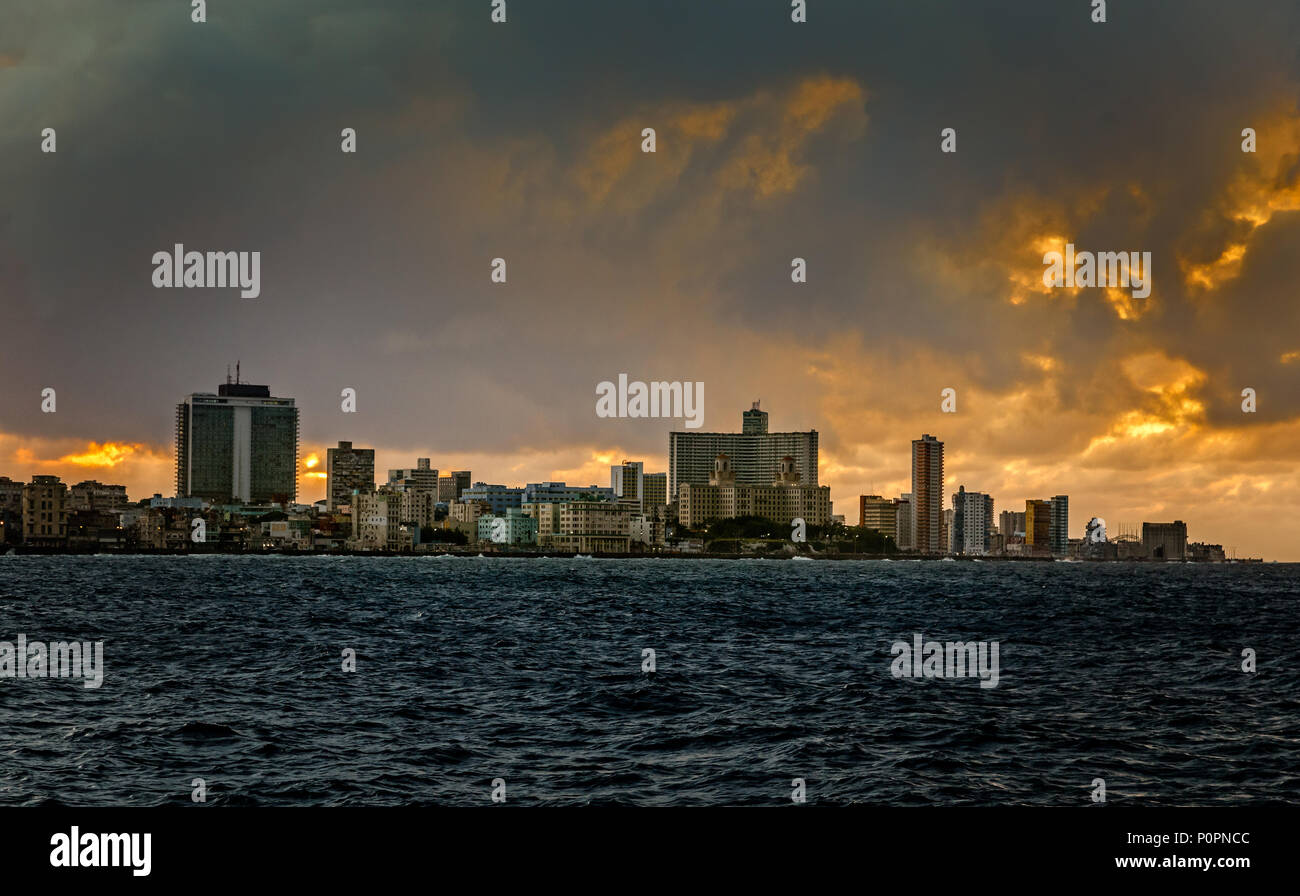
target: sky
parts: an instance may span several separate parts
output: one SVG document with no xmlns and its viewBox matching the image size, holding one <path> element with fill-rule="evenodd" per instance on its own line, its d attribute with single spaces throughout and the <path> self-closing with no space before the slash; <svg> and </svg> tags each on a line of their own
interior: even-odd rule
<svg viewBox="0 0 1300 896">
<path fill-rule="evenodd" d="M 683 421 L 596 416 L 596 384 L 618 379 L 704 383 L 704 431 L 739 431 L 741 412 L 759 399 L 773 430 L 819 430 L 821 479 L 850 524 L 857 521 L 857 496 L 910 491 L 910 441 L 927 432 L 946 442 L 945 488 L 991 493 L 996 513 L 1062 492 L 1071 495 L 1071 537 L 1096 515 L 1115 528 L 1181 518 L 1192 540 L 1219 543 L 1240 555 L 1300 561 L 1300 5 L 1281 2 L 1109 2 L 1106 23 L 1093 23 L 1091 0 L 849 2 L 810 0 L 806 23 L 794 24 L 784 0 L 508 0 L 506 23 L 492 23 L 490 0 L 211 0 L 204 23 L 192 22 L 189 0 L 5 0 L 0 14 L 0 475 L 125 483 L 132 498 L 174 492 L 174 406 L 191 392 L 214 391 L 230 364 L 301 406 L 302 501 L 323 497 L 324 482 L 304 465 L 341 439 L 376 449 L 380 472 L 424 458 L 488 482 L 609 484 L 609 465 L 630 458 L 666 470 L 668 434 Z M 177 243 L 202 251 L 260 251 L 261 291 L 153 288 L 153 254 Z M 1081 250 L 1151 252 L 1151 291 L 1044 286 L 1044 255 L 1069 243 Z M 807 282 L 791 282 L 791 259 L 806 259 Z M 341 129 L 356 129 L 356 153 L 341 152 Z M 491 282 L 492 258 L 506 259 L 507 282 Z M 342 389 L 356 389 L 356 413 L 341 411 Z M 56 412 L 41 412 L 44 388 L 56 389 Z M 43 128 L 55 129 L 56 152 L 41 152 Z M 642 129 L 655 128 L 656 152 L 642 152 Z M 1256 130 L 1256 152 L 1242 152 L 1243 128 Z M 956 130 L 956 152 L 941 151 L 943 129 Z M 941 410 L 942 390 L 955 389 L 956 413 Z M 1256 412 L 1242 411 L 1245 388 L 1255 390 Z"/>
</svg>

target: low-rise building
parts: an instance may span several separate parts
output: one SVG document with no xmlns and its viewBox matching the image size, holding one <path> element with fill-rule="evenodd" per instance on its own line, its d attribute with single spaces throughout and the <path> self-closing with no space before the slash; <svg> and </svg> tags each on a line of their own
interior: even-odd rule
<svg viewBox="0 0 1300 896">
<path fill-rule="evenodd" d="M 509 508 L 505 514 L 497 516 L 480 516 L 477 521 L 477 541 L 498 545 L 537 545 L 538 520 L 526 514 L 519 508 Z"/>
<path fill-rule="evenodd" d="M 80 482 L 69 487 L 69 511 L 95 511 L 112 514 L 119 514 L 129 506 L 129 502 L 124 485 L 103 484 L 97 481 L 92 480 Z"/>
<path fill-rule="evenodd" d="M 679 484 L 678 514 L 680 523 L 687 528 L 698 528 L 712 521 L 747 516 L 757 516 L 787 527 L 792 519 L 801 518 L 809 526 L 825 526 L 831 522 L 832 510 L 829 486 L 807 486 L 800 484 L 795 461 L 790 455 L 780 460 L 772 485 L 737 485 L 729 457 L 723 452 L 715 460 L 715 470 L 708 485 L 693 485 L 686 481 Z"/>
</svg>

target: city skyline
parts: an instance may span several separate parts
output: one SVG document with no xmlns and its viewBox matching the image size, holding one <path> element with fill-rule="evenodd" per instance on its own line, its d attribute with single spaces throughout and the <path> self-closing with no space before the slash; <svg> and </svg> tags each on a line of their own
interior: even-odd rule
<svg viewBox="0 0 1300 896">
<path fill-rule="evenodd" d="M 911 526 L 910 537 L 899 545 L 906 549 L 912 548 L 931 554 L 951 553 L 948 546 L 953 543 L 948 527 L 955 514 L 961 513 L 965 503 L 957 501 L 957 495 L 976 496 L 991 503 L 979 513 L 992 524 L 994 509 L 1000 506 L 1002 514 L 1019 503 L 1015 498 L 1001 504 L 995 496 L 977 489 L 966 490 L 966 482 L 958 474 L 944 474 L 945 441 L 927 433 L 911 441 L 910 492 L 894 492 L 894 499 L 907 499 Z M 177 418 L 176 451 L 173 455 L 173 480 L 177 485 L 173 495 L 160 491 L 135 496 L 134 502 L 151 497 L 202 497 L 205 501 L 222 502 L 211 495 L 197 495 L 192 491 L 184 491 L 179 487 L 188 474 L 182 473 L 182 440 L 191 419 L 191 405 L 196 403 L 229 402 L 236 417 L 249 414 L 248 405 L 264 404 L 291 411 L 291 428 L 294 438 L 280 447 L 287 451 L 290 443 L 297 454 L 298 410 L 292 397 L 273 396 L 269 386 L 233 379 L 228 375 L 216 392 L 198 392 L 190 394 L 176 410 Z M 339 458 L 361 457 L 369 486 L 362 489 L 362 494 L 373 494 L 383 484 L 376 472 L 385 468 L 378 464 L 376 450 L 341 439 L 336 445 L 324 450 L 325 461 L 315 452 L 299 458 L 295 493 L 282 495 L 291 503 L 302 505 L 324 503 L 328 512 L 335 512 L 337 502 L 332 495 L 328 471 L 334 467 L 336 454 Z M 685 433 L 674 431 L 669 433 L 670 453 L 681 450 L 681 441 L 694 438 L 711 451 L 715 442 L 737 436 L 773 439 L 778 447 L 797 443 L 789 440 L 795 437 L 811 437 L 812 467 L 817 467 L 817 433 L 769 432 L 769 412 L 759 410 L 761 402 L 757 401 L 741 413 L 741 430 Z M 1053 555 L 1064 556 L 1072 534 L 1069 524 L 1069 495 L 1057 494 L 1048 499 L 1023 498 L 1025 512 L 1019 515 L 1033 518 L 1036 508 L 1040 507 L 1044 518 L 1038 524 L 1026 523 L 1026 542 L 1048 544 Z M 438 492 L 438 480 L 431 478 L 445 471 L 452 477 L 467 477 L 464 485 L 502 485 L 524 493 L 526 487 L 568 485 L 568 491 L 579 491 L 584 487 L 564 479 L 535 479 L 508 483 L 491 474 L 473 476 L 471 471 L 452 471 L 452 467 L 433 467 L 431 457 L 417 457 L 417 467 L 388 467 L 388 489 L 401 481 L 412 482 L 418 477 L 431 479 L 434 493 Z M 663 478 L 666 498 L 674 498 L 668 485 L 672 480 L 673 472 L 644 473 L 645 461 L 625 458 L 620 462 L 603 465 L 611 479 L 610 494 L 621 495 L 620 477 L 632 474 L 638 483 L 652 475 Z M 250 448 L 248 431 L 249 425 L 246 420 L 243 426 L 233 425 L 219 437 L 233 441 L 236 458 L 242 455 L 245 467 L 260 454 Z M 236 459 L 234 472 L 226 469 L 233 491 L 248 490 L 250 481 L 257 480 L 262 471 L 255 467 L 239 472 L 240 461 Z M 918 521 L 918 508 L 928 504 L 935 529 L 922 545 L 915 540 L 918 529 L 925 533 L 927 524 Z M 805 463 L 787 455 L 776 467 L 774 474 L 787 468 L 795 483 L 799 481 L 799 467 Z M 323 496 L 316 498 L 302 494 L 303 481 L 318 482 Z M 841 503 L 840 516 L 847 525 L 865 525 L 861 510 L 857 523 L 850 523 Z M 850 500 L 855 507 L 868 498 L 881 496 L 861 494 Z M 1237 545 L 1226 545 L 1226 555 L 1230 558 L 1238 556 Z M 1187 536 L 1187 524 L 1180 518 L 1175 522 L 1183 528 L 1183 541 L 1192 541 Z M 1205 543 L 1214 543 L 1211 536 L 1196 531 L 1197 539 Z M 760 474 L 749 479 L 753 482 L 766 484 L 771 479 Z M 130 488 L 122 483 L 103 483 L 111 488 L 124 489 L 130 494 Z M 339 472 L 350 483 L 355 474 L 348 468 Z M 1087 513 L 1088 523 L 1104 518 L 1104 514 Z M 1168 525 L 1143 518 L 1142 527 Z M 255 504 L 275 503 L 264 496 L 260 499 L 243 502 Z M 724 453 L 715 455 L 720 462 L 724 459 L 730 470 L 731 459 Z M 979 527 L 985 550 L 989 530 Z M 834 494 L 832 489 L 830 508 L 819 512 L 828 515 L 833 512 Z M 100 484 L 97 479 L 85 479 L 79 485 Z M 765 453 L 753 448 L 748 451 L 771 455 L 772 449 L 768 448 Z M 702 481 L 712 484 L 715 480 L 712 473 Z M 968 526 L 957 516 L 955 522 L 964 529 Z M 229 453 L 230 445 L 225 445 L 217 453 Z M 1079 526 L 1079 539 L 1085 534 L 1086 526 Z M 601 481 L 598 473 L 590 481 L 594 485 Z M 729 481 L 736 482 L 736 474 L 728 473 Z M 237 495 L 231 495 L 232 503 L 240 503 Z M 964 536 L 958 535 L 956 543 L 962 545 Z M 0 470 L 0 477 L 14 478 Z M 1001 530 L 1000 535 L 1005 537 L 1013 534 Z M 924 498 L 926 491 L 938 491 Z M 954 553 L 969 553 L 964 548 Z M 1251 556 L 1248 549 L 1241 556 Z M 79 484 L 68 481 L 65 485 Z M 405 490 L 400 484 L 397 491 Z M 665 466 L 674 467 L 671 461 Z"/>
<path fill-rule="evenodd" d="M 303 459 L 347 439 L 375 450 L 377 469 L 408 467 L 421 455 L 501 481 L 592 481 L 626 457 L 665 470 L 665 420 L 603 419 L 592 412 L 596 384 L 618 378 L 706 383 L 703 430 L 731 429 L 734 412 L 760 397 L 785 431 L 819 431 L 821 471 L 842 513 L 862 494 L 909 492 L 906 442 L 930 431 L 948 443 L 944 486 L 992 494 L 998 508 L 1069 493 L 1076 520 L 1173 520 L 1240 553 L 1300 561 L 1300 307 L 1293 299 L 1300 268 L 1298 11 L 1286 4 L 1180 4 L 1114 4 L 1110 23 L 1090 24 L 1085 4 L 941 4 L 938 18 L 917 5 L 815 4 L 806 25 L 735 2 L 674 6 L 583 2 L 512 10 L 510 24 L 496 27 L 474 4 L 435 10 L 413 0 L 357 11 L 304 2 L 214 8 L 203 26 L 163 4 L 72 4 L 58 17 L 21 3 L 0 12 L 0 191 L 0 310 L 13 339 L 0 361 L 0 475 L 122 482 L 136 495 L 169 492 L 173 405 L 239 357 L 247 377 L 298 400 Z M 155 287 L 153 255 L 181 244 L 196 251 L 258 253 L 258 290 Z M 1043 257 L 1067 249 L 1140 253 L 1143 289 L 1045 285 Z M 301 499 L 323 498 L 323 480 L 298 470 Z M 356 416 L 339 412 L 341 390 L 356 390 Z M 657 152 L 641 152 L 643 128 L 657 129 Z M 356 129 L 356 153 L 340 152 L 342 129 Z M 58 131 L 57 153 L 41 152 L 44 128 Z M 43 389 L 57 391 L 57 413 L 41 412 Z M 492 280 L 495 258 L 509 263 L 506 283 Z M 955 390 L 955 414 L 941 410 L 944 389 Z M 791 280 L 792 260 L 806 262 L 806 280 Z M 1243 389 L 1257 394 L 1256 410 L 1243 413 Z"/>
</svg>

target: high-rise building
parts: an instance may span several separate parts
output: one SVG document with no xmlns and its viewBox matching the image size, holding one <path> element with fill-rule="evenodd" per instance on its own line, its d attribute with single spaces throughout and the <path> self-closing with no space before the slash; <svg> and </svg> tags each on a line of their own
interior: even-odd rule
<svg viewBox="0 0 1300 896">
<path fill-rule="evenodd" d="M 1025 524 L 1026 515 L 1024 512 L 1004 511 L 999 514 L 999 534 L 1008 539 L 1019 537 L 1023 539 L 1026 531 Z"/>
<path fill-rule="evenodd" d="M 938 554 L 944 552 L 946 546 L 943 541 L 943 443 L 927 433 L 920 439 L 912 441 L 912 535 L 916 549 L 924 553 Z"/>
<path fill-rule="evenodd" d="M 1048 542 L 1051 553 L 1058 557 L 1066 557 L 1069 551 L 1069 540 L 1068 536 L 1069 520 L 1069 500 L 1067 495 L 1057 495 L 1050 498 Z"/>
<path fill-rule="evenodd" d="M 438 502 L 449 503 L 459 501 L 465 490 L 471 488 L 471 471 L 454 471 L 447 475 L 438 477 Z"/>
<path fill-rule="evenodd" d="M 272 397 L 268 386 L 226 381 L 215 393 L 193 393 L 176 407 L 176 488 L 178 497 L 195 497 L 218 503 L 241 503 L 262 504 L 292 500 L 296 497 L 299 412 L 292 398 Z"/>
<path fill-rule="evenodd" d="M 658 473 L 644 473 L 642 480 L 643 499 L 642 503 L 643 511 L 649 513 L 652 508 L 665 507 L 668 503 L 668 477 L 666 472 Z"/>
<path fill-rule="evenodd" d="M 332 513 L 342 506 L 352 506 L 354 491 L 368 494 L 375 491 L 374 449 L 354 448 L 351 441 L 340 441 L 336 447 L 327 449 L 327 510 Z"/>
<path fill-rule="evenodd" d="M 1033 553 L 1050 553 L 1049 539 L 1051 516 L 1051 501 L 1042 499 L 1027 499 L 1025 515 L 1025 544 L 1031 547 Z"/>
<path fill-rule="evenodd" d="M 952 550 L 954 554 L 981 555 L 990 553 L 993 525 L 993 499 L 987 494 L 976 492 L 968 492 L 961 485 L 958 492 L 953 495 Z"/>
<path fill-rule="evenodd" d="M 770 485 L 774 471 L 781 459 L 787 455 L 793 458 L 803 486 L 818 485 L 818 431 L 773 433 L 767 431 L 767 413 L 755 407 L 743 414 L 741 433 L 670 432 L 668 484 L 668 502 L 678 499 L 681 484 L 707 485 L 713 472 L 714 462 L 719 453 L 729 456 L 738 485 Z"/>
<path fill-rule="evenodd" d="M 1181 561 L 1186 559 L 1187 549 L 1187 529 L 1184 521 L 1175 521 L 1171 523 L 1153 523 L 1143 522 L 1142 527 L 1142 542 L 1146 555 L 1152 559 Z"/>
<path fill-rule="evenodd" d="M 755 401 L 750 409 L 742 413 L 742 434 L 752 434 L 757 435 L 768 434 L 768 413 L 759 409 L 760 401 Z"/>
<path fill-rule="evenodd" d="M 860 506 L 859 525 L 873 529 L 898 541 L 897 519 L 898 515 L 896 500 L 888 499 L 878 495 L 862 495 L 860 499 Z"/>
<path fill-rule="evenodd" d="M 439 471 L 431 466 L 430 458 L 417 458 L 417 468 L 388 469 L 388 483 L 391 488 L 400 492 L 411 491 L 417 491 L 436 495 L 438 489 Z"/>
<path fill-rule="evenodd" d="M 915 550 L 915 544 L 913 530 L 912 493 L 905 493 L 898 499 L 896 507 L 897 511 L 896 517 L 897 543 L 900 550 Z"/>
<path fill-rule="evenodd" d="M 619 465 L 611 466 L 611 487 L 617 501 L 635 506 L 638 510 L 642 507 L 643 491 L 644 463 L 625 460 Z"/>
</svg>

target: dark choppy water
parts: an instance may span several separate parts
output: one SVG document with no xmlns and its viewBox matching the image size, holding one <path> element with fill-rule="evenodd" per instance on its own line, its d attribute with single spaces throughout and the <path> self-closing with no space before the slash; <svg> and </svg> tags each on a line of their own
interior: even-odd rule
<svg viewBox="0 0 1300 896">
<path fill-rule="evenodd" d="M 490 780 L 504 777 L 511 804 L 790 804 L 791 778 L 805 778 L 809 803 L 1086 805 L 1096 776 L 1105 779 L 1110 803 L 1162 805 L 1300 802 L 1299 566 L 1101 566 L 1073 564 L 221 557 L 0 557 L 0 638 L 104 640 L 107 671 L 97 691 L 68 680 L 0 680 L 0 804 L 188 804 L 193 777 L 207 780 L 210 802 L 230 804 L 489 804 Z M 973 681 L 892 678 L 890 645 L 918 632 L 939 640 L 999 640 L 1001 681 L 987 690 Z M 1242 647 L 1256 649 L 1258 674 L 1240 672 Z M 657 673 L 641 673 L 642 648 L 656 650 Z M 359 654 L 355 674 L 340 671 L 345 646 Z"/>
</svg>

